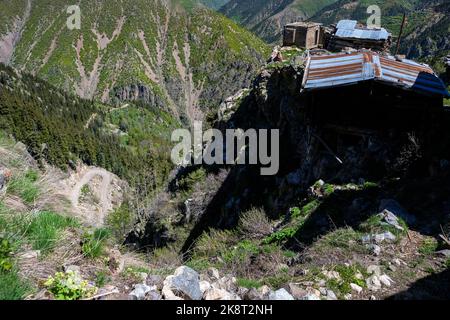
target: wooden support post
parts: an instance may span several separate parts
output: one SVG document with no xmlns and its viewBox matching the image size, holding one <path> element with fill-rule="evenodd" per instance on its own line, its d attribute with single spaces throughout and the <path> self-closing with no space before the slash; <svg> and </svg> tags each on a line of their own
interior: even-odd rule
<svg viewBox="0 0 450 320">
<path fill-rule="evenodd" d="M 399 55 L 398 54 L 400 48 L 401 38 L 403 34 L 404 27 L 406 20 L 406 13 L 404 13 L 403 16 L 402 22 L 398 38 L 397 45 L 395 53 L 395 55 Z"/>
</svg>

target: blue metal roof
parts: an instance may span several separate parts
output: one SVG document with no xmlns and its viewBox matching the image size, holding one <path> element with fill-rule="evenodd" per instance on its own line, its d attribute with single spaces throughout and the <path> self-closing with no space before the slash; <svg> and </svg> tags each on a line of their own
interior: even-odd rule
<svg viewBox="0 0 450 320">
<path fill-rule="evenodd" d="M 390 33 L 386 29 L 382 28 L 378 29 L 360 28 L 357 27 L 357 21 L 353 20 L 341 20 L 337 25 L 337 30 L 335 35 L 338 37 L 345 38 L 369 39 L 374 40 L 386 40 L 390 37 Z"/>
<path fill-rule="evenodd" d="M 383 56 L 370 51 L 361 51 L 348 54 L 343 53 L 323 56 L 309 56 L 303 82 L 303 88 L 307 90 L 312 90 L 320 88 L 325 88 L 343 85 L 349 85 L 364 81 L 370 80 L 383 82 L 389 85 L 396 86 L 406 89 L 444 96 L 450 97 L 443 82 L 436 76 L 431 68 L 406 59 L 398 61 L 393 57 Z"/>
</svg>

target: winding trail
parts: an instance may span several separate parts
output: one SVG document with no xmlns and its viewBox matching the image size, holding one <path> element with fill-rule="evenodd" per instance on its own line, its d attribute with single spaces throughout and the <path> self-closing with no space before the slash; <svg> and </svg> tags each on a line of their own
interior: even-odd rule
<svg viewBox="0 0 450 320">
<path fill-rule="evenodd" d="M 112 178 L 111 173 L 103 169 L 97 168 L 88 170 L 81 179 L 76 184 L 71 192 L 70 197 L 71 203 L 76 209 L 79 205 L 79 200 L 81 193 L 82 187 L 88 183 L 97 176 L 102 176 L 102 183 L 99 190 L 100 198 L 100 203 L 101 207 L 100 216 L 95 217 L 98 222 L 103 222 L 105 217 L 107 213 L 111 208 L 110 190 L 111 182 Z"/>
</svg>

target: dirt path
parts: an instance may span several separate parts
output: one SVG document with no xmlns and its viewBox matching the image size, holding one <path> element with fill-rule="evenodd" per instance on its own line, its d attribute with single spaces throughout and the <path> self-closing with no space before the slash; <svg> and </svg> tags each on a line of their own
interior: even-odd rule
<svg viewBox="0 0 450 320">
<path fill-rule="evenodd" d="M 97 113 L 93 113 L 87 121 L 84 127 L 86 129 L 88 129 L 91 124 L 95 119 L 98 115 Z M 111 113 L 115 111 L 124 109 L 130 106 L 128 105 L 130 104 L 126 104 L 120 107 L 113 108 L 108 111 L 108 113 Z"/>
<path fill-rule="evenodd" d="M 70 195 L 70 199 L 73 207 L 77 208 L 79 205 L 79 200 L 81 193 L 82 187 L 88 183 L 97 176 L 102 176 L 102 183 L 99 190 L 100 202 L 101 209 L 99 217 L 91 217 L 95 220 L 102 223 L 107 213 L 112 207 L 110 193 L 110 187 L 112 178 L 110 173 L 104 169 L 94 168 L 96 169 L 91 169 L 85 173 L 83 177 L 77 183 L 74 187 Z"/>
</svg>

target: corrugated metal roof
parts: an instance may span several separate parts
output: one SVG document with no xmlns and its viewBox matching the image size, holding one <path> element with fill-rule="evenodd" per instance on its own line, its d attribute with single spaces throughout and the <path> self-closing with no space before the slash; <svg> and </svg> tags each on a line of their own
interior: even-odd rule
<svg viewBox="0 0 450 320">
<path fill-rule="evenodd" d="M 360 28 L 357 27 L 357 21 L 353 20 L 341 20 L 337 25 L 337 30 L 335 35 L 338 37 L 345 38 L 369 39 L 372 40 L 386 40 L 389 38 L 390 34 L 386 29 L 382 28 L 378 29 Z"/>
<path fill-rule="evenodd" d="M 304 89 L 309 90 L 320 88 L 325 88 L 343 85 L 349 85 L 364 81 L 372 80 L 383 82 L 390 85 L 399 86 L 405 89 L 413 90 L 445 96 L 450 96 L 441 80 L 436 76 L 431 68 L 406 59 L 399 61 L 392 57 L 385 57 L 373 52 L 365 51 L 361 51 L 348 54 L 337 54 L 321 56 L 310 56 L 308 59 L 304 77 L 303 85 Z"/>
</svg>

